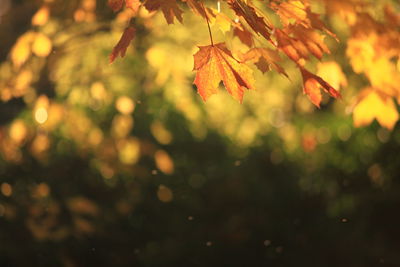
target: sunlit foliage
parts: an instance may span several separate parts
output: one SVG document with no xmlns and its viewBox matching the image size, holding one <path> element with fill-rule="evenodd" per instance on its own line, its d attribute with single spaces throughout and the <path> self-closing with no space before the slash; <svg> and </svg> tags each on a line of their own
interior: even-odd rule
<svg viewBox="0 0 400 267">
<path fill-rule="evenodd" d="M 151 203 L 158 208 L 176 205 L 184 208 L 170 215 L 177 228 L 181 227 L 179 217 L 189 221 L 197 220 L 196 209 L 227 208 L 221 204 L 226 198 L 238 207 L 255 195 L 266 195 L 271 206 L 275 206 L 273 197 L 285 195 L 270 188 L 284 184 L 298 201 L 304 193 L 325 200 L 322 213 L 338 222 L 359 209 L 367 196 L 357 194 L 352 186 L 362 183 L 378 190 L 390 190 L 399 162 L 398 154 L 389 149 L 400 145 L 400 135 L 396 129 L 400 96 L 400 7 L 397 1 L 330 0 L 272 1 L 225 1 L 167 0 L 128 1 L 62 0 L 20 1 L 24 5 L 2 0 L 0 8 L 0 40 L 9 40 L 1 44 L 0 83 L 1 118 L 0 133 L 0 220 L 18 224 L 38 242 L 61 242 L 104 234 L 107 224 L 117 224 L 129 217 L 129 227 L 144 226 L 142 215 Z M 248 218 L 239 211 L 227 219 L 226 226 L 214 227 L 227 232 L 220 235 L 220 240 L 240 244 L 251 238 L 251 227 L 242 222 Z M 153 255 L 161 244 L 139 244 L 141 261 L 151 264 L 157 261 Z M 261 240 L 272 259 L 284 251 L 282 245 Z M 283 179 L 282 183 L 263 178 L 269 171 Z M 202 249 L 216 244 L 201 235 Z M 66 266 L 72 256 L 61 253 L 57 256 Z M 377 156 L 391 151 L 391 162 Z M 7 26 L 20 25 L 16 33 Z M 174 249 L 167 239 L 163 246 Z M 24 17 L 18 10 L 30 15 Z"/>
</svg>

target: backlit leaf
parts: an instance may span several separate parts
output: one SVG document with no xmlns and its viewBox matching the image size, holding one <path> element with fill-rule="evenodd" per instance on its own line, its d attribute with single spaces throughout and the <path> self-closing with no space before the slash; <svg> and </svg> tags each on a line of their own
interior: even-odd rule
<svg viewBox="0 0 400 267">
<path fill-rule="evenodd" d="M 271 49 L 265 48 L 252 48 L 243 56 L 243 60 L 246 61 L 250 61 L 254 62 L 259 69 L 264 73 L 270 69 L 270 66 L 274 69 L 279 73 L 285 75 L 287 78 L 288 76 L 285 71 L 278 63 L 281 59 L 277 51 Z"/>
<path fill-rule="evenodd" d="M 335 98 L 341 97 L 340 93 L 329 84 L 320 77 L 316 75 L 311 73 L 304 68 L 303 67 L 299 67 L 302 74 L 303 80 L 303 91 L 305 95 L 306 93 L 311 102 L 319 108 L 320 107 L 320 103 L 322 99 L 322 95 L 320 90 L 321 88 L 327 93 L 331 96 Z"/>
<path fill-rule="evenodd" d="M 222 80 L 228 92 L 237 100 L 241 103 L 243 96 L 243 88 L 253 89 L 254 80 L 252 76 L 252 72 L 249 67 L 233 58 L 232 54 L 226 47 L 224 43 L 221 43 L 213 45 L 199 47 L 200 50 L 194 55 L 194 70 L 197 71 L 196 77 L 194 83 L 197 87 L 199 93 L 205 102 L 212 94 L 217 93 L 218 86 L 221 80 Z"/>
<path fill-rule="evenodd" d="M 398 112 L 394 102 L 392 98 L 388 96 L 379 93 L 375 90 L 370 88 L 365 90 L 361 94 L 361 100 L 358 102 L 353 111 L 353 120 L 356 127 L 364 126 L 369 125 L 376 118 L 379 124 L 391 130 L 394 126 L 399 118 Z"/>
</svg>

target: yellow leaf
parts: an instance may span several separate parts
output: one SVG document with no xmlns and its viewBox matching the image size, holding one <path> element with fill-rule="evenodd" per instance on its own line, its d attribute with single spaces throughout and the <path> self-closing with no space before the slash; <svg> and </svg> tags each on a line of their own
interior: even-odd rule
<svg viewBox="0 0 400 267">
<path fill-rule="evenodd" d="M 400 83 L 400 73 L 396 69 L 395 63 L 394 65 L 388 58 L 380 57 L 373 61 L 373 66 L 372 66 L 366 70 L 367 77 L 368 77 L 373 87 L 380 88 L 381 91 L 393 96 L 397 94 L 398 90 L 398 87 Z"/>
<path fill-rule="evenodd" d="M 375 42 L 376 36 L 371 34 L 370 36 L 361 38 L 352 38 L 347 41 L 347 47 L 346 54 L 350 59 L 350 63 L 353 69 L 357 73 L 361 73 L 366 70 L 373 66 L 373 60 L 375 56 L 375 50 L 374 46 L 373 46 Z"/>
<path fill-rule="evenodd" d="M 217 13 L 216 15 L 215 22 L 218 26 L 221 31 L 225 34 L 225 33 L 229 32 L 231 27 L 232 21 L 230 18 L 225 15 L 221 13 Z"/>
<path fill-rule="evenodd" d="M 362 98 L 355 107 L 353 111 L 353 117 L 354 125 L 357 127 L 368 125 L 376 118 L 379 124 L 389 129 L 393 129 L 393 128 L 399 117 L 397 109 L 392 98 L 387 96 L 382 95 L 372 89 L 365 89 L 361 94 Z"/>
<path fill-rule="evenodd" d="M 318 69 L 317 75 L 319 76 L 330 84 L 335 88 L 339 88 L 340 86 L 344 87 L 347 86 L 347 81 L 346 77 L 342 71 L 341 67 L 335 62 L 333 61 L 328 61 L 330 62 L 325 62 L 319 63 L 317 67 Z"/>
</svg>

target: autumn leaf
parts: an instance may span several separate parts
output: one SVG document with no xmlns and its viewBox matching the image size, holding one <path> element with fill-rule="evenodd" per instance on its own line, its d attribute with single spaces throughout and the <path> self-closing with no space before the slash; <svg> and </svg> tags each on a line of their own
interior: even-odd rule
<svg viewBox="0 0 400 267">
<path fill-rule="evenodd" d="M 324 62 L 318 63 L 317 68 L 318 70 L 317 75 L 321 77 L 335 88 L 344 87 L 348 86 L 348 81 L 339 64 L 334 61 L 326 61 L 328 62 Z"/>
<path fill-rule="evenodd" d="M 324 32 L 328 34 L 337 40 L 336 35 L 327 29 L 327 28 L 320 18 L 320 15 L 315 13 L 311 11 L 310 5 L 307 1 L 303 1 L 293 0 L 294 1 L 280 2 L 276 2 L 272 1 L 269 6 L 279 15 L 281 21 L 286 27 L 290 25 L 300 25 L 306 28 L 315 30 L 319 30 Z"/>
<path fill-rule="evenodd" d="M 309 28 L 317 29 L 322 31 L 328 34 L 332 37 L 337 41 L 339 41 L 336 35 L 327 28 L 320 18 L 320 15 L 315 13 L 311 11 L 310 7 L 308 6 L 306 9 L 308 21 L 309 21 Z"/>
<path fill-rule="evenodd" d="M 303 43 L 306 48 L 307 48 L 308 52 L 315 56 L 316 58 L 321 59 L 324 53 L 330 54 L 330 50 L 329 49 L 324 42 L 324 38 L 325 36 L 320 34 L 314 30 L 309 29 L 301 25 L 293 25 L 288 28 L 290 33 L 292 33 L 294 37 L 302 43 Z"/>
<path fill-rule="evenodd" d="M 356 127 L 364 126 L 369 125 L 376 118 L 379 124 L 389 129 L 393 129 L 399 117 L 398 111 L 392 98 L 386 95 L 380 93 L 372 88 L 368 88 L 360 93 L 360 99 L 353 111 L 353 120 Z"/>
<path fill-rule="evenodd" d="M 113 49 L 112 53 L 110 54 L 109 59 L 110 63 L 114 63 L 113 62 L 119 54 L 122 57 L 124 57 L 128 46 L 133 38 L 134 38 L 135 34 L 136 31 L 134 27 L 127 27 L 124 31 L 121 37 L 121 38 L 117 44 Z"/>
<path fill-rule="evenodd" d="M 182 14 L 183 12 L 179 7 L 176 2 L 176 0 L 147 0 L 144 4 L 145 8 L 149 11 L 156 11 L 161 10 L 163 13 L 166 20 L 168 24 L 173 24 L 174 22 L 174 18 L 177 18 L 182 24 Z"/>
<path fill-rule="evenodd" d="M 305 45 L 301 42 L 292 38 L 286 33 L 283 31 L 279 29 L 277 29 L 275 33 L 276 39 L 277 37 L 278 46 L 289 58 L 295 62 L 300 62 L 298 61 L 302 58 L 307 59 L 309 53 Z"/>
<path fill-rule="evenodd" d="M 241 42 L 249 47 L 251 47 L 254 45 L 254 41 L 252 33 L 244 27 L 242 23 L 239 22 L 232 25 L 234 26 L 233 33 L 234 36 L 238 37 Z"/>
<path fill-rule="evenodd" d="M 304 68 L 300 66 L 299 66 L 303 79 L 303 91 L 305 95 L 306 93 L 312 103 L 319 108 L 320 107 L 320 103 L 322 99 L 321 88 L 332 97 L 337 98 L 341 97 L 340 93 L 329 84 L 320 77 L 316 75 L 311 73 Z"/>
<path fill-rule="evenodd" d="M 222 80 L 228 92 L 237 100 L 241 103 L 243 98 L 243 88 L 254 89 L 253 85 L 254 81 L 251 69 L 244 64 L 236 60 L 231 53 L 226 47 L 225 43 L 218 43 L 218 44 L 206 46 L 200 46 L 198 51 L 194 56 L 194 70 L 197 71 L 196 77 L 194 83 L 197 87 L 199 93 L 205 102 L 212 94 L 216 94 L 219 83 Z"/>
<path fill-rule="evenodd" d="M 249 61 L 254 62 L 258 69 L 264 73 L 267 71 L 269 71 L 271 67 L 277 71 L 279 73 L 285 75 L 287 78 L 288 76 L 285 71 L 278 63 L 281 59 L 277 51 L 271 49 L 256 47 L 258 48 L 253 48 L 251 49 L 245 54 L 242 56 L 243 61 Z"/>
<path fill-rule="evenodd" d="M 287 26 L 288 25 L 295 21 L 297 23 L 301 23 L 301 21 L 304 21 L 307 17 L 304 4 L 300 1 L 296 1 L 278 2 L 271 1 L 270 6 L 278 15 L 283 25 Z"/>
<path fill-rule="evenodd" d="M 219 29 L 225 34 L 230 31 L 231 27 L 231 26 L 233 23 L 233 21 L 227 16 L 222 13 L 220 13 L 216 12 L 215 20 L 214 23 L 218 25 Z"/>
<path fill-rule="evenodd" d="M 119 11 L 123 6 L 124 0 L 108 0 L 108 4 L 111 9 L 115 12 Z"/>
<path fill-rule="evenodd" d="M 248 0 L 246 4 L 243 0 L 228 0 L 228 3 L 235 12 L 237 16 L 238 16 L 242 17 L 255 32 L 262 35 L 262 36 L 268 40 L 270 39 L 270 31 L 272 30 L 272 26 L 268 24 L 267 23 L 264 19 L 264 18 L 259 16 L 256 11 L 254 7 L 250 5 L 250 0 L 249 2 Z"/>
<path fill-rule="evenodd" d="M 209 14 L 208 14 L 206 14 L 205 10 L 209 13 L 209 9 L 205 8 L 204 9 L 200 2 L 201 1 L 195 0 L 183 0 L 183 2 L 186 2 L 189 7 L 190 7 L 193 12 L 201 16 L 206 19 L 209 18 Z"/>
</svg>

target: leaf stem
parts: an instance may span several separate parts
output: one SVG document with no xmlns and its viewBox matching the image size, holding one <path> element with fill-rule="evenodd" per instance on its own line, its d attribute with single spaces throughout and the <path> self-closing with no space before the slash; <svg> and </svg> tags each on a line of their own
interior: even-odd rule
<svg viewBox="0 0 400 267">
<path fill-rule="evenodd" d="M 209 22 L 209 19 L 205 8 L 203 2 L 200 2 L 204 11 L 204 13 L 206 20 L 208 28 L 209 36 L 210 36 L 211 46 L 214 46 L 213 37 L 212 39 L 212 34 Z"/>
</svg>

